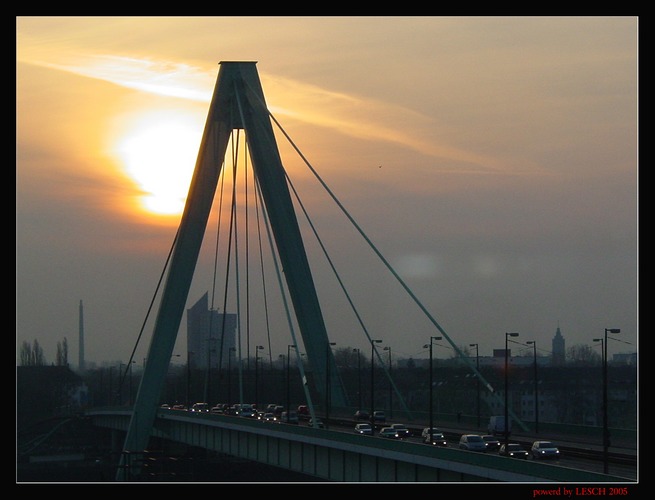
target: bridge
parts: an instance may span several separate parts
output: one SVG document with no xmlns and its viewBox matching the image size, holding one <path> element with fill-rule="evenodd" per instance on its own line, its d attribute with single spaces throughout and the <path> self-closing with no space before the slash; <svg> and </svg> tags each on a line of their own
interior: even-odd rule
<svg viewBox="0 0 655 500">
<path fill-rule="evenodd" d="M 501 482 L 526 483 L 554 482 L 559 483 L 588 483 L 629 482 L 626 478 L 568 468 L 536 461 L 510 459 L 493 454 L 477 453 L 451 448 L 443 448 L 416 443 L 384 439 L 305 426 L 261 422 L 255 419 L 232 416 L 159 409 L 152 430 L 152 436 L 165 440 L 294 471 L 326 481 L 345 482 L 446 482 L 450 483 Z M 115 431 L 118 439 L 127 431 L 132 415 L 131 411 L 123 409 L 99 409 L 86 412 L 96 426 Z M 142 464 L 146 453 L 126 453 L 122 466 L 122 478 L 127 481 L 143 472 Z"/>
<path fill-rule="evenodd" d="M 269 242 L 277 251 L 274 263 L 281 282 L 284 277 L 290 304 L 283 300 L 289 323 L 291 344 L 298 351 L 301 341 L 313 375 L 308 383 L 303 372 L 303 363 L 296 357 L 309 410 L 316 423 L 313 400 L 326 401 L 325 409 L 349 406 L 330 346 L 330 341 L 292 199 L 289 183 L 277 146 L 272 124 L 277 122 L 268 109 L 254 62 L 222 62 L 210 106 L 184 211 L 167 263 L 166 275 L 144 369 L 132 410 L 90 410 L 88 414 L 96 425 L 110 429 L 124 438 L 115 480 L 124 481 L 138 475 L 151 438 L 155 437 L 297 471 L 331 481 L 376 482 L 432 481 L 441 482 L 495 481 L 504 482 L 575 481 L 608 481 L 609 476 L 486 455 L 477 455 L 454 449 L 443 449 L 406 442 L 395 442 L 336 432 L 314 427 L 268 424 L 231 416 L 169 411 L 159 409 L 161 395 L 220 177 L 226 171 L 225 160 L 228 144 L 238 144 L 238 131 L 245 130 L 258 201 L 265 212 Z M 481 383 L 521 428 L 526 428 L 408 287 L 319 178 L 332 197 L 439 335 L 430 339 L 444 339 Z M 378 361 L 402 406 L 404 402 L 376 348 L 378 341 L 369 334 L 350 299 L 346 294 L 371 348 L 371 368 Z M 237 182 L 235 160 L 233 185 Z M 237 217 L 233 211 L 230 226 Z M 432 423 L 432 398 L 429 411 Z M 375 404 L 372 393 L 371 411 Z"/>
</svg>

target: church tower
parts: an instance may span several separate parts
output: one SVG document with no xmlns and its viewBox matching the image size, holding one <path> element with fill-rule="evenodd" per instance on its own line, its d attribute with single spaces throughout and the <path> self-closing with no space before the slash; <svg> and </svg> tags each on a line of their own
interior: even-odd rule
<svg viewBox="0 0 655 500">
<path fill-rule="evenodd" d="M 565 340 L 562 335 L 559 325 L 558 325 L 555 336 L 552 341 L 552 357 L 551 364 L 554 366 L 560 366 L 564 365 L 565 361 Z"/>
</svg>

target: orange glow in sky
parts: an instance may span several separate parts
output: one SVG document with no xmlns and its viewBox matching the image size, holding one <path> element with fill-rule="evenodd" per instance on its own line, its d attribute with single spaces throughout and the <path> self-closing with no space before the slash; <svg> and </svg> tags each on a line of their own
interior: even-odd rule
<svg viewBox="0 0 655 500">
<path fill-rule="evenodd" d="M 201 136 L 192 117 L 184 114 L 158 113 L 145 113 L 132 126 L 127 128 L 115 147 L 127 174 L 133 179 L 141 190 L 140 205 L 143 209 L 155 214 L 167 215 L 182 214 L 198 151 Z"/>
</svg>

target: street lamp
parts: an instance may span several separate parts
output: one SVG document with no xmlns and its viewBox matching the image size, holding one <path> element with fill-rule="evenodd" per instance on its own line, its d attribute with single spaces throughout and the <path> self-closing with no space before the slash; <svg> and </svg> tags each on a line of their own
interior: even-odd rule
<svg viewBox="0 0 655 500">
<path fill-rule="evenodd" d="M 375 362 L 374 358 L 375 350 L 375 343 L 380 343 L 383 341 L 380 339 L 371 339 L 371 406 L 370 419 L 373 426 L 375 428 L 374 412 L 374 408 L 375 404 L 374 399 L 374 368 Z"/>
<path fill-rule="evenodd" d="M 526 341 L 526 344 L 533 346 L 534 372 L 534 400 L 535 422 L 535 433 L 538 434 L 539 432 L 539 417 L 538 394 L 538 381 L 537 368 L 536 345 L 536 341 Z"/>
<path fill-rule="evenodd" d="M 391 356 L 392 350 L 390 346 L 388 346 L 383 348 L 385 349 L 383 350 L 388 351 L 388 361 L 389 383 L 389 416 L 391 419 L 392 415 L 392 400 L 393 398 L 391 376 L 392 365 L 392 361 Z"/>
<path fill-rule="evenodd" d="M 433 340 L 442 340 L 442 336 L 430 336 L 430 343 L 423 346 L 425 348 L 429 348 L 429 429 L 430 443 L 432 442 L 434 430 L 433 423 Z"/>
<path fill-rule="evenodd" d="M 476 375 L 476 379 L 477 401 L 477 424 L 478 430 L 481 426 L 480 407 L 480 389 L 479 366 L 479 345 L 476 343 L 468 345 L 476 348 L 476 368 L 478 373 Z"/>
<path fill-rule="evenodd" d="M 601 348 L 601 362 L 604 368 L 604 359 L 605 359 L 604 354 L 605 348 L 604 339 L 602 338 L 596 338 L 592 340 L 595 342 L 600 342 Z M 604 387 L 605 374 L 604 369 L 603 367 L 603 385 Z"/>
<path fill-rule="evenodd" d="M 286 370 L 286 388 L 287 408 L 286 406 L 287 412 L 287 422 L 290 410 L 290 349 L 292 348 L 296 349 L 296 345 L 288 345 L 287 349 Z"/>
<path fill-rule="evenodd" d="M 259 357 L 258 354 L 259 350 L 263 350 L 265 346 L 257 345 L 256 347 L 255 368 L 255 411 L 259 410 L 258 409 L 258 361 Z"/>
<path fill-rule="evenodd" d="M 603 451 L 604 473 L 608 475 L 608 449 L 610 445 L 610 434 L 608 424 L 608 386 L 607 345 L 608 333 L 617 334 L 621 332 L 621 330 L 617 328 L 604 328 L 605 333 L 603 351 Z"/>
<path fill-rule="evenodd" d="M 359 348 L 355 348 L 352 352 L 357 352 L 358 368 L 358 410 L 361 410 L 362 406 L 362 390 L 361 367 L 361 353 Z"/>
<path fill-rule="evenodd" d="M 231 406 L 231 401 L 232 397 L 231 390 L 232 386 L 231 381 L 231 376 L 232 370 L 231 366 L 232 352 L 236 353 L 236 347 L 230 347 L 228 353 L 228 378 L 227 382 L 228 386 L 227 405 L 227 411 Z"/>
<path fill-rule="evenodd" d="M 195 354 L 194 353 L 193 351 L 187 351 L 187 383 L 186 398 L 186 402 L 187 408 L 190 408 L 191 402 L 190 398 L 191 376 L 191 367 L 190 362 L 191 354 Z"/>
<path fill-rule="evenodd" d="M 330 382 L 330 355 L 331 346 L 333 346 L 337 343 L 328 341 L 326 345 L 326 377 L 325 400 L 325 428 L 330 427 L 328 422 L 329 418 L 330 392 L 331 387 Z"/>
<path fill-rule="evenodd" d="M 505 402 L 504 409 L 505 413 L 504 424 L 504 440 L 506 449 L 509 441 L 509 414 L 508 407 L 509 403 L 508 398 L 508 357 L 509 359 L 508 350 L 508 337 L 518 337 L 520 333 L 512 332 L 505 332 L 505 371 L 504 375 L 505 395 Z"/>
</svg>

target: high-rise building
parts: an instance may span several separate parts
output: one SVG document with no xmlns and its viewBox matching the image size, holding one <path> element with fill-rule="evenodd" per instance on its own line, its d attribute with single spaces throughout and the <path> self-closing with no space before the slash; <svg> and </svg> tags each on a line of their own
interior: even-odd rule
<svg viewBox="0 0 655 500">
<path fill-rule="evenodd" d="M 561 366 L 565 364 L 565 340 L 561 333 L 560 327 L 558 325 L 555 336 L 552 341 L 552 366 Z"/>
<path fill-rule="evenodd" d="M 191 368 L 206 369 L 209 365 L 213 369 L 219 368 L 219 359 L 222 360 L 220 367 L 226 367 L 230 348 L 235 347 L 237 315 L 230 313 L 220 313 L 216 310 L 208 310 L 208 293 L 206 292 L 192 307 L 187 310 L 187 345 L 188 361 Z"/>
</svg>

